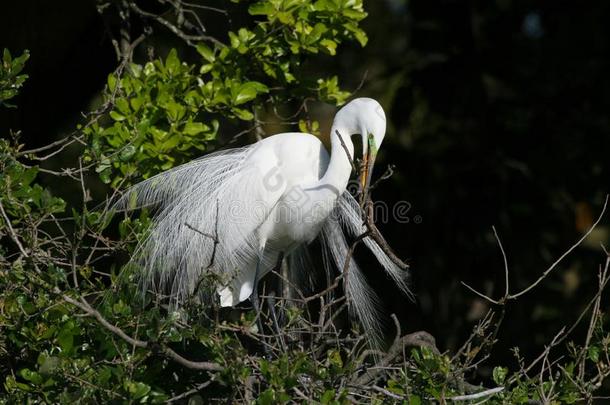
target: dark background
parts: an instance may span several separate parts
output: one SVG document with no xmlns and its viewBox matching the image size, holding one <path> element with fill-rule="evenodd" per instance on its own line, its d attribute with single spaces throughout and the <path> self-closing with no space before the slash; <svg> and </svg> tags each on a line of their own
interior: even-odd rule
<svg viewBox="0 0 610 405">
<path fill-rule="evenodd" d="M 379 168 L 393 162 L 397 173 L 375 191 L 375 199 L 385 201 L 390 206 L 401 200 L 410 202 L 409 224 L 379 224 L 394 248 L 411 263 L 417 303 L 409 304 L 381 275 L 381 271 L 364 257 L 369 277 L 386 302 L 387 312 L 397 312 L 405 330 L 427 329 L 435 335 L 441 349 L 456 350 L 489 306 L 459 284 L 461 280 L 498 299 L 504 292 L 503 260 L 490 228 L 495 225 L 507 252 L 513 293 L 531 283 L 585 231 L 599 213 L 608 189 L 610 133 L 610 2 L 592 1 L 582 4 L 571 1 L 378 1 L 368 0 L 364 6 L 371 15 L 362 23 L 371 40 L 366 48 L 344 44 L 337 57 L 322 57 L 311 62 L 312 74 L 323 66 L 325 75 L 337 74 L 346 89 L 356 89 L 365 76 L 364 84 L 356 95 L 376 97 L 385 107 L 390 123 L 379 161 Z M 64 0 L 59 2 L 27 1 L 5 3 L 0 16 L 0 48 L 8 47 L 14 55 L 28 48 L 32 55 L 25 72 L 31 75 L 16 103 L 18 110 L 0 110 L 0 134 L 19 129 L 29 148 L 44 145 L 74 130 L 81 113 L 96 107 L 107 76 L 117 63 L 104 23 L 96 11 L 94 2 Z M 595 291 L 598 265 L 605 257 L 598 243 L 608 243 L 608 219 L 604 219 L 594 234 L 540 286 L 509 306 L 491 364 L 513 365 L 509 349 L 518 345 L 527 357 L 539 352 L 562 326 L 576 319 Z M 160 55 L 172 42 L 161 35 L 152 38 Z M 227 30 L 225 24 L 212 22 L 212 30 Z"/>
</svg>

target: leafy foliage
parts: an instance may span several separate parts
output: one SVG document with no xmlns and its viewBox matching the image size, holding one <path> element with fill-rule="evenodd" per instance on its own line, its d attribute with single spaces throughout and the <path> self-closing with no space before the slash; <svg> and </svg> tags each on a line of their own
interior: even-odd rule
<svg viewBox="0 0 610 405">
<path fill-rule="evenodd" d="M 97 161 L 97 170 L 102 180 L 115 186 L 122 180 L 134 176 L 148 177 L 160 171 L 168 169 L 209 148 L 218 134 L 220 120 L 230 118 L 245 121 L 254 121 L 256 112 L 264 109 L 265 103 L 280 105 L 296 98 L 313 97 L 339 105 L 345 102 L 350 93 L 340 89 L 337 77 L 311 79 L 301 68 L 304 58 L 311 54 L 324 53 L 335 55 L 337 46 L 344 41 L 357 40 L 363 47 L 367 41 L 366 33 L 357 25 L 366 16 L 360 0 L 318 0 L 314 1 L 266 0 L 249 5 L 248 11 L 252 16 L 263 18 L 252 27 L 228 32 L 229 44 L 214 43 L 212 47 L 202 42 L 195 47 L 202 60 L 191 65 L 179 59 L 176 49 L 170 52 L 164 61 L 157 60 L 141 65 L 132 63 L 110 75 L 104 94 L 110 122 L 107 126 L 96 123 L 84 129 L 89 145 L 85 161 Z"/>
<path fill-rule="evenodd" d="M 9 50 L 4 48 L 2 59 L 0 66 L 0 106 L 11 107 L 15 106 L 6 102 L 6 101 L 17 95 L 20 88 L 28 77 L 26 74 L 21 74 L 25 63 L 29 58 L 29 52 L 25 51 L 20 57 L 13 58 Z"/>
<path fill-rule="evenodd" d="M 160 171 L 168 169 L 192 156 L 196 150 L 199 154 L 206 149 L 207 144 L 215 138 L 219 125 L 217 120 L 212 120 L 207 124 L 201 121 L 209 106 L 199 89 L 196 75 L 192 73 L 193 67 L 180 62 L 174 49 L 164 61 L 158 60 L 145 65 L 129 64 L 129 73 L 120 77 L 114 74 L 109 75 L 106 95 L 107 103 L 113 106 L 109 113 L 109 118 L 114 122 L 106 128 L 96 122 L 84 129 L 84 133 L 88 136 L 90 146 L 85 157 L 86 163 L 98 161 L 96 170 L 105 183 L 110 183 L 113 170 L 118 171 L 114 178 L 114 186 L 120 180 L 138 173 L 143 177 L 147 177 Z"/>
<path fill-rule="evenodd" d="M 7 213 L 14 218 L 14 224 L 18 225 L 24 222 L 33 225 L 52 214 L 64 212 L 65 204 L 63 200 L 57 197 L 53 197 L 49 191 L 38 184 L 34 182 L 38 172 L 37 167 L 28 167 L 15 160 L 11 153 L 11 148 L 5 140 L 0 140 L 0 198 Z"/>
</svg>

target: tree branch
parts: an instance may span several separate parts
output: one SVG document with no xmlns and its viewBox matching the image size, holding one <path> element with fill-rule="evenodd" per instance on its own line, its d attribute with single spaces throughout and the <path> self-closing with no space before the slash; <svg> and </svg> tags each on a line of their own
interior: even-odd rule
<svg viewBox="0 0 610 405">
<path fill-rule="evenodd" d="M 217 363 L 201 361 L 201 362 L 193 361 L 185 358 L 170 348 L 163 344 L 147 342 L 142 340 L 136 339 L 126 334 L 123 330 L 107 321 L 101 314 L 87 303 L 83 298 L 79 301 L 69 296 L 60 293 L 61 297 L 67 302 L 77 307 L 82 310 L 88 315 L 94 318 L 105 328 L 133 346 L 160 352 L 168 358 L 185 367 L 190 369 L 216 372 L 224 370 L 224 367 Z M 59 292 L 57 288 L 55 292 Z"/>
<path fill-rule="evenodd" d="M 543 280 L 544 280 L 549 273 L 567 256 L 586 239 L 597 226 L 603 217 L 607 207 L 610 195 L 606 195 L 605 201 L 602 210 L 597 219 L 591 226 L 587 232 L 575 243 L 554 262 L 535 282 L 526 288 L 515 294 L 513 294 L 507 297 L 507 300 L 514 300 L 530 291 L 535 287 Z"/>
<path fill-rule="evenodd" d="M 160 16 L 156 14 L 145 11 L 138 7 L 138 5 L 134 2 L 129 2 L 129 7 L 140 16 L 151 19 L 164 26 L 177 36 L 184 40 L 189 45 L 193 46 L 193 42 L 204 41 L 208 41 L 213 43 L 217 45 L 224 46 L 224 44 L 215 38 L 211 36 L 201 34 L 197 35 L 191 35 L 184 32 L 179 28 L 165 19 Z"/>
<path fill-rule="evenodd" d="M 11 237 L 24 257 L 29 257 L 23 246 L 19 240 L 17 235 L 12 225 L 8 216 L 5 211 L 1 201 L 0 199 L 0 214 L 1 212 L 3 218 L 6 223 L 10 233 Z"/>
</svg>

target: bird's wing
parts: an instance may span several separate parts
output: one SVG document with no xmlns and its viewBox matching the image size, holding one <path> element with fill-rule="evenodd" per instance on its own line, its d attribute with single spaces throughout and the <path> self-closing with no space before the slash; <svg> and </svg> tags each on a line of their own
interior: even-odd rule
<svg viewBox="0 0 610 405">
<path fill-rule="evenodd" d="M 211 180 L 220 183 L 243 161 L 250 147 L 244 147 L 215 152 L 156 175 L 137 184 L 128 189 L 114 205 L 116 210 L 128 210 L 150 206 L 160 208 L 169 206 L 174 199 L 180 196 L 187 190 L 193 187 L 197 187 L 199 183 Z"/>
<path fill-rule="evenodd" d="M 262 147 L 259 143 L 248 147 L 210 155 L 160 174 L 129 189 L 118 203 L 118 207 L 138 207 L 152 205 L 159 206 L 149 236 L 139 244 L 133 261 L 142 267 L 143 286 L 147 288 L 151 285 L 162 290 L 170 290 L 174 303 L 181 303 L 194 292 L 203 277 L 210 274 L 221 279 L 217 283 L 226 284 L 235 276 L 238 269 L 247 267 L 259 253 L 259 241 L 256 235 L 257 228 L 265 221 L 270 211 L 284 192 L 283 185 L 272 187 L 266 184 L 268 172 L 276 165 L 273 149 Z"/>
</svg>

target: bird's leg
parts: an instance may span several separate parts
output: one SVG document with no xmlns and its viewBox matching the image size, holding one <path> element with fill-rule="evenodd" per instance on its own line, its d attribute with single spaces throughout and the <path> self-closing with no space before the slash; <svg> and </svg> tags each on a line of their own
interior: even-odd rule
<svg viewBox="0 0 610 405">
<path fill-rule="evenodd" d="M 258 295 L 258 287 L 260 271 L 261 262 L 261 258 L 260 254 L 257 260 L 255 275 L 253 283 L 253 287 L 250 298 L 252 304 L 256 312 L 256 320 L 259 331 L 259 333 L 263 334 L 263 327 L 262 320 L 260 303 Z"/>
<path fill-rule="evenodd" d="M 261 272 L 260 268 L 262 259 L 262 253 L 258 256 L 256 268 L 255 275 L 253 283 L 253 289 L 250 298 L 252 304 L 256 312 L 256 317 L 257 327 L 259 330 L 259 334 L 261 334 L 261 339 L 265 353 L 268 358 L 272 358 L 272 354 L 265 339 L 264 334 L 262 318 L 262 313 L 259 299 L 258 294 L 258 286 Z"/>
<path fill-rule="evenodd" d="M 280 330 L 278 319 L 275 308 L 275 295 L 273 292 L 269 294 L 268 300 L 268 304 L 272 319 L 276 332 L 279 337 L 281 346 L 284 351 L 285 349 L 285 343 L 282 334 Z M 282 264 L 283 263 L 284 253 L 280 252 L 278 256 L 278 260 L 276 265 L 273 271 L 280 273 Z M 286 281 L 280 279 L 280 286 Z"/>
</svg>

